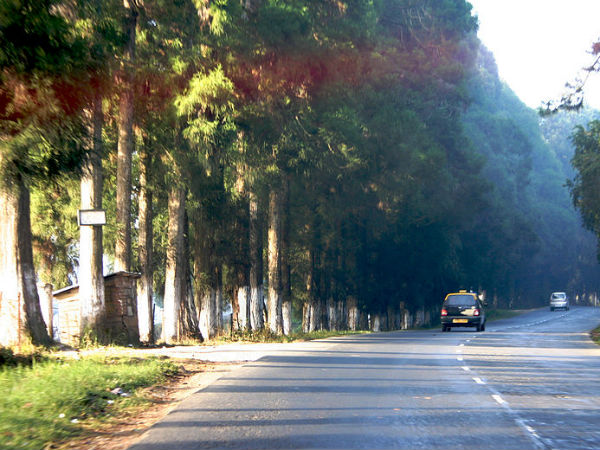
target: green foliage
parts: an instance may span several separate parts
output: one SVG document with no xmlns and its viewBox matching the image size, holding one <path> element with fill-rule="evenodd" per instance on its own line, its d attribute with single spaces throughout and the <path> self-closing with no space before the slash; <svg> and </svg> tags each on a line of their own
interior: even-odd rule
<svg viewBox="0 0 600 450">
<path fill-rule="evenodd" d="M 54 289 L 60 289 L 77 281 L 73 271 L 78 267 L 79 229 L 77 222 L 77 212 L 80 203 L 79 186 L 79 181 L 67 178 L 57 182 L 40 183 L 32 189 L 31 198 L 31 215 L 37 219 L 32 222 L 32 228 L 35 263 L 39 273 L 41 282 L 53 284 Z"/>
<path fill-rule="evenodd" d="M 46 179 L 75 169 L 79 166 L 84 150 L 83 139 L 86 134 L 79 112 L 90 96 L 88 71 L 91 61 L 84 40 L 76 35 L 70 23 L 58 14 L 54 1 L 12 1 L 3 2 L 0 8 L 0 69 L 0 132 L 3 136 L 1 167 L 5 183 L 21 175 L 29 179 Z"/>
<path fill-rule="evenodd" d="M 47 356 L 36 350 L 28 354 L 15 354 L 12 349 L 6 348 L 0 346 L 0 371 L 4 367 L 31 366 L 35 363 L 47 360 Z"/>
<path fill-rule="evenodd" d="M 577 172 L 575 178 L 569 184 L 574 205 L 579 209 L 585 226 L 596 234 L 596 236 L 600 236 L 600 196 L 598 195 L 600 186 L 600 121 L 594 119 L 586 127 L 578 126 L 573 135 L 573 143 L 575 147 L 575 154 L 572 160 L 573 167 Z"/>
</svg>

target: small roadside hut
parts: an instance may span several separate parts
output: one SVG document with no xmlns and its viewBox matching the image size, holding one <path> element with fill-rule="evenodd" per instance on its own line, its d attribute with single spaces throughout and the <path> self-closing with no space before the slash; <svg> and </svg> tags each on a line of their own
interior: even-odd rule
<svg viewBox="0 0 600 450">
<path fill-rule="evenodd" d="M 113 340 L 125 344 L 134 344 L 139 342 L 138 319 L 137 315 L 136 286 L 140 273 L 118 272 L 104 276 L 106 315 L 103 322 L 107 335 Z M 58 329 L 58 335 L 54 338 L 65 345 L 78 346 L 80 341 L 80 310 L 79 285 L 74 285 L 53 292 L 54 303 L 58 308 L 57 322 L 54 327 Z"/>
</svg>

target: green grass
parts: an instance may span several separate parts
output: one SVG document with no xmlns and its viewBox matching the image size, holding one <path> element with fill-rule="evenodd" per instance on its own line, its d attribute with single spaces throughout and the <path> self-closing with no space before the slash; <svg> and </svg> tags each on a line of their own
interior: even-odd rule
<svg viewBox="0 0 600 450">
<path fill-rule="evenodd" d="M 90 423 L 109 420 L 111 416 L 147 404 L 150 400 L 135 392 L 140 388 L 162 382 L 178 371 L 172 363 L 157 359 L 142 359 L 95 356 L 76 360 L 47 360 L 39 362 L 34 359 L 30 364 L 0 367 L 0 448 L 4 450 L 39 450 L 83 434 Z M 121 396 L 109 392 L 118 387 L 131 396 Z"/>
<path fill-rule="evenodd" d="M 600 326 L 598 326 L 598 327 L 591 331 L 590 334 L 591 339 L 597 344 L 600 345 Z"/>
</svg>

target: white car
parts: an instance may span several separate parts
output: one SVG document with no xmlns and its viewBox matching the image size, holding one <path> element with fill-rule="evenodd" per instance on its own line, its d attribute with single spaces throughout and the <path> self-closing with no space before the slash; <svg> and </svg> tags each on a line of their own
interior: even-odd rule
<svg viewBox="0 0 600 450">
<path fill-rule="evenodd" d="M 550 297 L 550 311 L 554 311 L 556 309 L 563 309 L 567 311 L 569 310 L 569 301 L 566 293 L 562 292 L 553 292 Z"/>
</svg>

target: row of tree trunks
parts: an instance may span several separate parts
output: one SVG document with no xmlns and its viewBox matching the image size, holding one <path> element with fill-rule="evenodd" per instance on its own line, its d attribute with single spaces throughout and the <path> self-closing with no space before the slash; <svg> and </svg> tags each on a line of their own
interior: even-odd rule
<svg viewBox="0 0 600 450">
<path fill-rule="evenodd" d="M 336 300 L 330 297 L 325 304 L 314 299 L 303 304 L 302 316 L 302 328 L 304 332 L 309 332 L 324 329 L 333 331 L 344 330 L 349 330 L 353 331 L 369 329 L 376 332 L 406 329 L 431 323 L 432 312 L 422 308 L 413 313 L 404 308 L 402 301 L 396 308 L 390 306 L 386 311 L 367 314 L 359 308 L 357 299 L 353 296 L 349 296 L 344 300 Z M 309 291 L 314 288 L 309 280 Z"/>
</svg>

